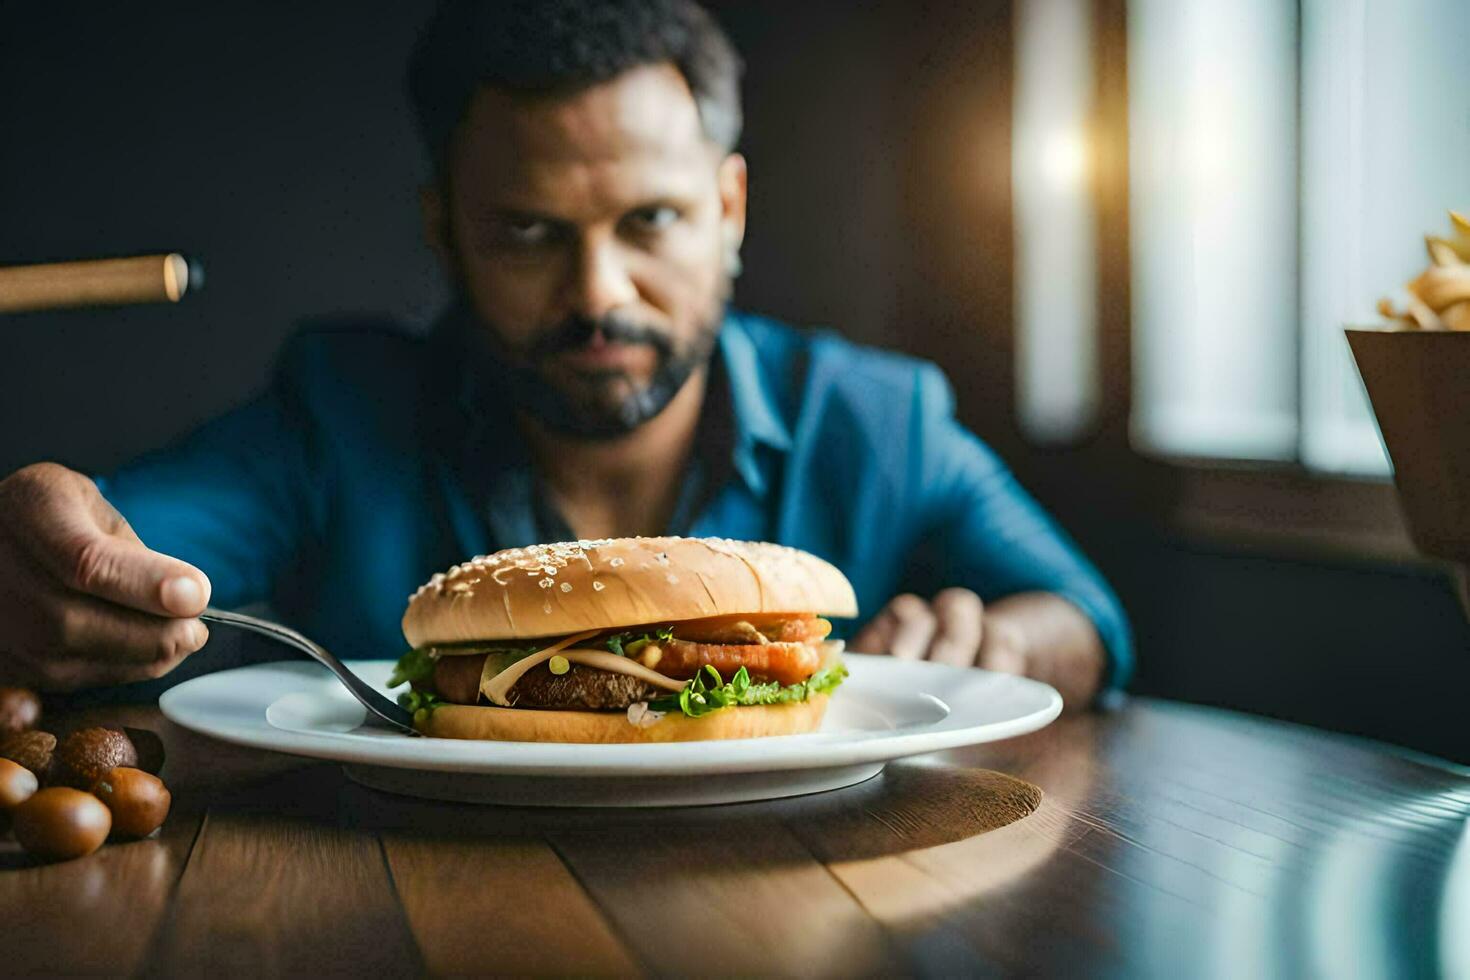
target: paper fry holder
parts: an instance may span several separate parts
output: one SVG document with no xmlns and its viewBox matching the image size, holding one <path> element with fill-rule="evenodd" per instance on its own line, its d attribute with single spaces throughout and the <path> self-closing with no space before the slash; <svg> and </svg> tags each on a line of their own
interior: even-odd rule
<svg viewBox="0 0 1470 980">
<path fill-rule="evenodd" d="M 1379 329 L 1347 329 L 1347 336 L 1395 470 L 1395 481 L 1412 539 L 1422 553 L 1457 564 L 1461 598 L 1470 616 L 1470 592 L 1467 588 L 1466 566 L 1470 566 L 1470 332 Z"/>
</svg>

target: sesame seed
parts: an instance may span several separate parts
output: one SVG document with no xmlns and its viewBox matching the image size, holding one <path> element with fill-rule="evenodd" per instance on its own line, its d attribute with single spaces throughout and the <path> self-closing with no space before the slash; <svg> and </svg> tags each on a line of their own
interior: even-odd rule
<svg viewBox="0 0 1470 980">
<path fill-rule="evenodd" d="M 544 589 L 550 589 L 554 583 L 552 579 L 548 577 L 549 578 L 542 578 L 538 583 L 539 586 Z"/>
<path fill-rule="evenodd" d="M 601 591 L 605 589 L 605 585 L 600 581 L 593 581 L 592 587 L 594 591 Z"/>
<path fill-rule="evenodd" d="M 564 593 L 568 593 L 572 591 L 572 587 L 571 583 L 567 582 L 562 582 L 560 585 L 560 590 Z"/>
</svg>

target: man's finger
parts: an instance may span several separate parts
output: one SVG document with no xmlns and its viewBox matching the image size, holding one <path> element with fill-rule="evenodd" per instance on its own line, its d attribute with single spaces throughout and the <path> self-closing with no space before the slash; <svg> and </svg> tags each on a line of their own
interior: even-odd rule
<svg viewBox="0 0 1470 980">
<path fill-rule="evenodd" d="M 994 671 L 1025 676 L 1028 672 L 1028 658 L 1023 637 L 1016 635 L 1012 630 L 996 627 L 994 621 L 982 637 L 977 666 Z"/>
<path fill-rule="evenodd" d="M 99 535 L 86 540 L 70 555 L 64 556 L 63 582 L 73 589 L 140 612 L 171 617 L 195 617 L 202 613 L 209 601 L 210 583 L 203 573 L 182 561 L 150 550 L 140 543 L 115 537 Z"/>
<path fill-rule="evenodd" d="M 957 666 L 968 667 L 974 664 L 980 650 L 983 627 L 983 603 L 977 594 L 967 589 L 953 588 L 940 591 L 930 605 L 937 619 L 936 634 L 929 648 L 928 659 Z"/>
<path fill-rule="evenodd" d="M 54 636 L 56 655 L 96 663 L 121 663 L 146 664 L 161 661 L 176 661 L 202 647 L 208 638 L 208 628 L 197 619 L 159 617 L 114 605 L 92 597 L 72 595 L 64 599 L 60 608 L 52 614 L 51 628 L 47 632 Z M 43 647 L 40 652 L 43 657 L 47 652 Z"/>
<path fill-rule="evenodd" d="M 927 651 L 936 628 L 936 618 L 926 602 L 915 595 L 904 594 L 894 597 L 884 613 L 893 619 L 895 626 L 890 645 L 891 654 L 902 659 L 921 659 Z"/>
<path fill-rule="evenodd" d="M 211 586 L 203 573 L 184 562 L 149 550 L 88 478 L 59 466 L 45 465 L 28 468 L 6 482 L 5 506 L 15 515 L 10 525 L 16 539 L 53 578 L 69 589 L 156 616 L 195 617 L 207 606 Z"/>
<path fill-rule="evenodd" d="M 172 670 L 189 654 L 180 655 L 144 663 L 89 661 L 67 656 L 40 658 L 12 658 L 7 679 L 46 692 L 67 692 L 89 687 L 136 682 L 160 677 Z"/>
<path fill-rule="evenodd" d="M 854 652 L 884 654 L 889 653 L 893 632 L 896 624 L 892 618 L 886 614 L 886 610 L 867 624 L 846 646 Z"/>
<path fill-rule="evenodd" d="M 208 604 L 211 584 L 202 572 L 182 561 L 147 549 L 129 530 L 126 537 L 106 534 L 82 514 L 61 514 L 48 530 L 47 540 L 38 543 L 35 553 L 57 580 L 69 589 L 141 612 L 170 617 L 198 617 Z"/>
</svg>

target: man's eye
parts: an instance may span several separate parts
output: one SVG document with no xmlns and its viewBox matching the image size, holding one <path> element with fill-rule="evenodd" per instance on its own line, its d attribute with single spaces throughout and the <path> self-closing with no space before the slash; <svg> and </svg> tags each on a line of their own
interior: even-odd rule
<svg viewBox="0 0 1470 980">
<path fill-rule="evenodd" d="M 518 220 L 506 220 L 502 225 L 502 234 L 505 241 L 510 244 L 525 247 L 537 246 L 546 244 L 552 239 L 553 229 L 549 222 L 534 219 Z"/>
<path fill-rule="evenodd" d="M 677 221 L 680 217 L 678 210 L 669 206 L 654 206 L 635 210 L 628 215 L 628 219 L 636 230 L 645 232 L 663 230 Z"/>
</svg>

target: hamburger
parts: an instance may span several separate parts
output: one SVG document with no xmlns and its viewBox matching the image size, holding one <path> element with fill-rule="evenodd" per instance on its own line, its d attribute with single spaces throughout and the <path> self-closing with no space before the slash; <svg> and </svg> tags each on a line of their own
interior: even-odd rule
<svg viewBox="0 0 1470 980">
<path fill-rule="evenodd" d="M 482 555 L 433 577 L 411 597 L 401 625 L 411 649 L 397 663 L 388 687 L 410 686 L 398 698 L 423 734 L 449 738 L 586 743 L 683 741 L 767 736 L 814 731 L 821 723 L 829 697 L 847 675 L 827 616 L 850 617 L 858 613 L 852 586 L 836 567 L 806 552 L 776 544 L 705 538 L 657 537 L 555 543 Z"/>
</svg>

